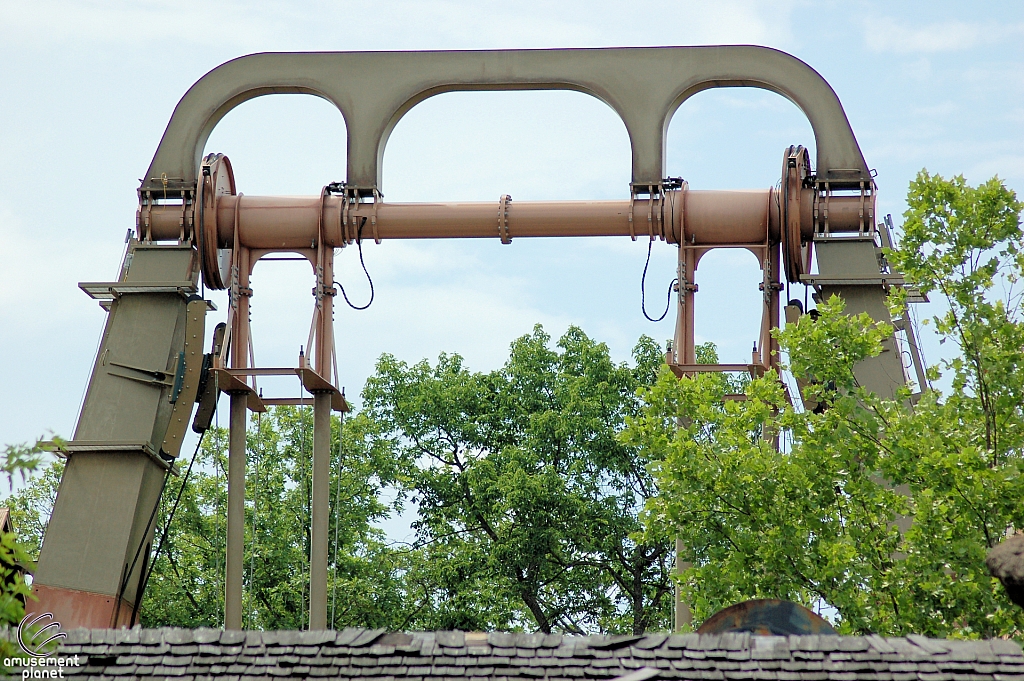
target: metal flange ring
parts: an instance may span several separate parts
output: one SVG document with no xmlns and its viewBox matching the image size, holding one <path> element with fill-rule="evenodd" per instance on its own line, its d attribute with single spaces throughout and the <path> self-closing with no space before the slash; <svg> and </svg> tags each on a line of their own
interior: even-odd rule
<svg viewBox="0 0 1024 681">
<path fill-rule="evenodd" d="M 228 158 L 221 154 L 209 154 L 203 159 L 197 191 L 197 203 L 199 210 L 197 237 L 197 248 L 200 255 L 201 270 L 207 287 L 216 290 L 226 289 L 230 270 L 230 258 L 224 256 L 231 252 L 219 248 L 219 241 L 217 221 L 219 197 L 226 195 L 236 195 L 236 190 L 232 167 Z"/>
<path fill-rule="evenodd" d="M 804 146 L 790 146 L 785 153 L 782 174 L 782 188 L 781 235 L 784 263 L 787 280 L 792 283 L 799 283 L 801 274 L 805 274 L 804 246 L 801 231 L 801 198 L 805 181 L 810 175 L 809 153 Z"/>
</svg>

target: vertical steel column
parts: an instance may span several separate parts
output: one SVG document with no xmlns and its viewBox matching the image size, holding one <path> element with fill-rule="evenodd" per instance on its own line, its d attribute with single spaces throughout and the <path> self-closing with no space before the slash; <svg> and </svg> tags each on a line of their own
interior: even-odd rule
<svg viewBox="0 0 1024 681">
<path fill-rule="evenodd" d="M 781 281 L 781 247 L 777 244 L 766 246 L 765 257 L 762 261 L 763 275 L 762 287 L 763 296 L 762 322 L 759 338 L 758 351 L 753 359 L 754 364 L 759 363 L 769 369 L 777 367 L 778 363 L 779 344 L 772 334 L 772 330 L 778 327 L 780 322 L 780 293 L 783 287 Z"/>
<path fill-rule="evenodd" d="M 232 286 L 231 295 L 235 305 L 231 342 L 231 368 L 248 368 L 250 332 L 249 326 L 251 289 L 249 288 L 251 268 L 249 248 L 236 246 L 237 251 L 235 267 L 237 271 L 232 278 L 236 281 Z"/>
<path fill-rule="evenodd" d="M 684 243 L 679 246 L 677 278 L 678 276 L 678 299 L 677 318 L 674 343 L 674 350 L 676 362 L 680 364 L 696 364 L 694 337 L 694 312 L 695 274 L 697 254 L 694 248 L 688 246 Z"/>
<path fill-rule="evenodd" d="M 331 431 L 331 393 L 318 391 L 314 396 L 313 464 L 312 469 L 309 630 L 327 629 L 327 586 L 328 564 L 330 453 Z M 333 328 L 333 248 L 320 246 L 320 255 L 318 303 L 319 315 L 317 326 L 316 352 L 314 358 L 316 373 L 330 381 L 332 376 Z"/>
<path fill-rule="evenodd" d="M 691 364 L 696 363 L 694 336 L 694 307 L 696 251 L 684 243 L 679 246 L 678 263 L 678 303 L 674 347 L 676 362 L 682 364 Z M 692 625 L 692 612 L 688 604 L 683 601 L 680 586 L 676 584 L 674 590 L 674 617 L 675 631 L 682 631 L 684 626 Z M 680 560 L 684 549 L 682 540 L 678 536 L 675 540 L 675 575 L 679 575 L 690 566 Z"/>
<path fill-rule="evenodd" d="M 329 502 L 331 394 L 326 392 L 314 393 L 313 467 L 312 465 L 312 510 L 310 577 L 309 630 L 321 630 L 327 628 L 327 599 Z"/>
<path fill-rule="evenodd" d="M 769 355 L 763 363 L 767 366 L 775 369 L 778 365 L 780 348 L 778 341 L 770 331 L 774 328 L 779 328 L 781 324 L 780 296 L 783 288 L 781 276 L 782 265 L 781 249 L 780 245 L 769 246 L 770 252 L 771 281 L 772 285 L 769 306 L 770 326 L 768 335 L 769 341 L 767 348 Z"/>
<path fill-rule="evenodd" d="M 330 382 L 335 383 L 338 377 L 332 377 L 332 368 L 334 347 L 333 324 L 333 300 L 335 293 L 333 281 L 333 267 L 334 251 L 332 247 L 322 245 L 319 249 L 321 253 L 319 279 L 318 284 L 322 286 L 322 293 L 318 297 L 318 304 L 320 311 L 317 328 L 316 354 L 314 361 L 314 368 L 316 372 Z"/>
<path fill-rule="evenodd" d="M 244 553 L 244 498 L 246 455 L 246 441 L 247 395 L 243 393 L 230 395 L 230 418 L 228 472 L 227 531 L 225 583 L 225 614 L 224 625 L 226 630 L 237 630 L 242 628 L 242 604 Z"/>
<path fill-rule="evenodd" d="M 230 404 L 227 524 L 225 574 L 225 614 L 224 625 L 227 630 L 238 630 L 242 628 L 242 609 L 244 553 L 246 446 L 247 394 L 231 394 Z M 232 292 L 235 304 L 232 334 L 231 362 L 232 368 L 246 368 L 248 364 L 249 326 L 249 280 L 250 268 L 249 249 L 241 248 L 237 254 L 235 280 Z"/>
</svg>

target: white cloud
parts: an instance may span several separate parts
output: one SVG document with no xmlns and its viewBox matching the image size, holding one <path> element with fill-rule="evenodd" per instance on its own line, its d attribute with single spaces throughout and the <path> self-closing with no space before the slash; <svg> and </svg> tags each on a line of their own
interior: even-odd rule
<svg viewBox="0 0 1024 681">
<path fill-rule="evenodd" d="M 796 2 L 725 1 L 712 3 L 694 2 L 682 4 L 682 19 L 691 26 L 693 44 L 759 44 L 776 46 L 791 43 L 793 39 L 790 17 Z M 678 29 L 683 27 L 680 21 L 673 27 Z"/>
<path fill-rule="evenodd" d="M 951 21 L 912 26 L 899 23 L 891 17 L 874 17 L 864 21 L 865 41 L 868 48 L 877 52 L 892 52 L 905 54 L 951 52 L 968 50 L 983 45 L 997 43 L 1024 35 L 1024 24 L 1002 25 L 988 22 L 980 23 L 961 21 Z"/>
<path fill-rule="evenodd" d="M 1002 154 L 994 151 L 991 155 L 984 155 L 979 157 L 976 163 L 970 166 L 964 173 L 968 180 L 974 183 L 982 182 L 994 176 L 998 176 L 1009 184 L 1020 186 L 1024 185 L 1024 145 L 1017 144 L 1018 149 L 1004 149 Z"/>
<path fill-rule="evenodd" d="M 350 2 L 319 6 L 313 14 L 305 3 L 225 2 L 190 4 L 186 7 L 154 1 L 130 2 L 115 0 L 68 3 L 57 0 L 0 0 L 0 36 L 12 43 L 55 46 L 102 43 L 144 45 L 158 41 L 206 45 L 215 50 L 233 46 L 238 51 L 297 49 L 413 49 L 566 47 L 632 45 L 724 44 L 735 43 L 774 44 L 791 42 L 790 14 L 795 2 L 765 2 L 757 0 L 726 0 L 722 2 L 640 3 L 619 0 L 599 2 L 518 2 L 438 0 L 398 0 Z"/>
<path fill-rule="evenodd" d="M 265 42 L 273 38 L 272 25 L 264 13 L 255 15 L 229 3 L 203 3 L 194 5 L 195 10 L 190 17 L 178 5 L 156 2 L 97 1 L 69 3 L 56 0 L 36 0 L 29 2 L 3 0 L 0 4 L 1 27 L 6 41 L 65 45 L 76 42 L 94 43 L 143 44 L 156 40 L 174 40 L 195 43 L 214 35 L 219 44 L 236 44 Z M 171 68 L 170 64 L 154 64 L 154 69 Z"/>
</svg>

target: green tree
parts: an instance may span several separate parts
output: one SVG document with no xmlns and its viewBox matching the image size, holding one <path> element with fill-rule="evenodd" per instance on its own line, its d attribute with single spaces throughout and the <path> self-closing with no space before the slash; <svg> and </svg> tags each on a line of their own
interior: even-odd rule
<svg viewBox="0 0 1024 681">
<path fill-rule="evenodd" d="M 844 632 L 974 637 L 1019 634 L 1024 618 L 984 567 L 985 552 L 1010 530 L 1024 526 L 1021 432 L 1021 366 L 1024 361 L 1024 325 L 1017 283 L 1022 271 L 1020 203 L 997 179 L 972 189 L 960 178 L 948 180 L 922 172 L 910 188 L 902 248 L 887 255 L 914 287 L 946 296 L 950 309 L 933 321 L 941 338 L 956 343 L 962 353 L 942 366 L 953 379 L 949 395 L 927 389 L 915 404 L 907 390 L 887 402 L 857 385 L 852 367 L 881 351 L 881 340 L 893 330 L 864 316 L 846 316 L 838 298 L 820 304 L 817 322 L 807 315 L 777 334 L 795 376 L 813 382 L 810 391 L 829 407 L 819 414 L 797 411 L 787 403 L 776 376 L 770 374 L 749 383 L 746 402 L 721 402 L 721 385 L 708 375 L 680 381 L 664 374 L 646 396 L 648 408 L 626 428 L 625 440 L 650 452 L 661 495 L 649 503 L 646 521 L 649 535 L 682 537 L 691 567 L 682 578 L 682 588 L 700 621 L 718 609 L 750 597 L 777 597 L 834 608 Z M 901 535 L 893 519 L 904 514 L 914 517 L 910 529 Z M 779 453 L 769 441 L 780 432 L 789 445 Z M 891 303 L 900 311 L 906 299 L 895 295 Z"/>
<path fill-rule="evenodd" d="M 957 345 L 960 354 L 942 365 L 952 377 L 953 389 L 946 401 L 951 408 L 964 413 L 964 425 L 981 426 L 983 431 L 970 430 L 970 439 L 990 453 L 992 465 L 998 465 L 1005 455 L 1019 455 L 1024 439 L 1024 324 L 1020 280 L 1024 270 L 1024 247 L 1019 213 L 1024 206 L 996 177 L 977 187 L 970 187 L 961 175 L 949 180 L 922 171 L 910 186 L 902 246 L 889 257 L 923 293 L 939 292 L 949 306 L 945 314 L 933 318 L 938 334 Z"/>
<path fill-rule="evenodd" d="M 247 435 L 246 514 L 243 625 L 255 629 L 300 629 L 308 622 L 308 573 L 312 431 L 311 409 L 280 407 L 265 416 L 256 418 Z M 331 502 L 329 587 L 334 627 L 353 626 L 402 628 L 407 611 L 399 577 L 403 557 L 388 548 L 374 523 L 391 510 L 381 501 L 382 491 L 399 472 L 389 451 L 375 447 L 365 431 L 374 425 L 359 414 L 342 424 L 335 417 L 332 431 Z M 183 478 L 172 478 L 162 502 L 156 536 L 161 535 L 179 491 L 183 493 L 163 548 L 156 561 L 140 611 L 143 626 L 219 626 L 222 620 L 226 511 L 227 431 L 214 428 L 209 431 L 200 451 L 198 466 L 182 491 Z"/>
<path fill-rule="evenodd" d="M 12 631 L 24 618 L 26 599 L 32 598 L 30 588 L 24 578 L 23 570 L 30 565 L 34 557 L 23 543 L 19 541 L 15 533 L 3 532 L 0 536 L 0 633 L 0 657 L 5 658 L 19 655 L 20 651 L 12 636 Z M 9 491 L 13 492 L 15 478 L 20 478 L 22 483 L 27 483 L 33 471 L 37 470 L 53 447 L 53 443 L 39 439 L 34 444 L 16 445 L 6 445 L 0 453 L 0 470 L 7 478 Z M 12 521 L 17 529 L 20 518 L 13 512 Z M 15 494 L 7 500 L 9 510 L 15 505 L 11 503 Z M 4 671 L 10 671 L 5 666 Z"/>
<path fill-rule="evenodd" d="M 502 371 L 474 375 L 462 368 L 458 356 L 443 356 L 435 371 L 425 361 L 411 368 L 385 355 L 366 390 L 369 409 L 346 420 L 339 444 L 338 421 L 334 422 L 331 490 L 332 516 L 329 612 L 335 627 L 360 626 L 399 629 L 492 629 L 641 631 L 667 626 L 670 543 L 637 541 L 631 535 L 641 530 L 636 515 L 653 490 L 651 477 L 637 452 L 615 439 L 626 415 L 638 409 L 637 387 L 653 378 L 662 354 L 648 338 L 637 344 L 635 368 L 612 363 L 607 348 L 572 328 L 554 350 L 540 328 L 513 344 L 512 356 Z M 301 628 L 308 617 L 308 582 L 311 410 L 279 408 L 252 421 L 247 438 L 247 509 L 245 535 L 244 625 L 255 628 Z M 143 626 L 219 626 L 223 610 L 227 432 L 214 427 L 206 435 L 191 474 L 170 477 L 157 516 L 156 538 L 168 535 L 154 564 L 140 612 Z M 56 466 L 20 493 L 17 504 L 38 543 L 48 518 L 60 472 Z M 417 539 L 410 545 L 388 545 L 377 525 L 412 495 L 418 500 Z M 450 455 L 433 431 L 436 426 L 455 434 Z M 439 461 L 452 457 L 463 466 L 447 469 Z M 416 442 L 432 447 L 437 457 L 427 458 Z"/>
<path fill-rule="evenodd" d="M 37 561 L 42 542 L 56 497 L 64 467 L 64 459 L 56 458 L 43 468 L 41 474 L 27 481 L 25 486 L 6 500 L 19 540 L 32 561 Z"/>
<path fill-rule="evenodd" d="M 363 393 L 368 415 L 380 424 L 382 436 L 415 467 L 407 485 L 418 505 L 415 546 L 426 558 L 419 574 L 437 589 L 432 628 L 641 632 L 668 626 L 671 554 L 668 540 L 636 541 L 639 511 L 656 490 L 637 449 L 616 439 L 626 417 L 638 410 L 637 389 L 651 380 L 664 359 L 654 341 L 642 337 L 634 351 L 635 367 L 613 364 L 606 347 L 572 327 L 552 350 L 549 337 L 539 326 L 513 343 L 510 358 L 502 369 L 484 374 L 467 371 L 458 355 L 441 355 L 435 367 L 424 361 L 411 366 L 388 355 L 382 356 Z"/>
</svg>

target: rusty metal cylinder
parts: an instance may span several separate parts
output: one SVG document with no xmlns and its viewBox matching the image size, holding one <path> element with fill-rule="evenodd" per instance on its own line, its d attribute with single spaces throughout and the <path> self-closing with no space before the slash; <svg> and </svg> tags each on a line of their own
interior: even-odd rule
<svg viewBox="0 0 1024 681">
<path fill-rule="evenodd" d="M 379 236 L 384 239 L 451 238 L 500 238 L 507 228 L 507 238 L 569 236 L 612 236 L 629 234 L 629 201 L 522 202 L 509 201 L 503 207 L 500 202 L 379 204 L 376 212 Z M 360 204 L 354 211 L 357 220 L 367 219 L 362 237 L 372 236 L 373 204 Z M 634 211 L 638 226 L 642 213 L 643 233 L 647 232 L 647 200 L 637 202 Z"/>
<path fill-rule="evenodd" d="M 682 193 L 677 202 L 682 204 L 682 217 L 678 220 L 685 242 L 698 245 L 723 245 L 756 244 L 779 240 L 779 211 L 774 209 L 775 190 L 723 191 L 689 190 Z"/>
<path fill-rule="evenodd" d="M 502 223 L 502 202 L 416 203 L 362 203 L 349 205 L 349 231 L 342 232 L 343 197 L 329 195 L 322 198 L 313 196 L 224 196 L 217 197 L 215 216 L 205 216 L 206 226 L 216 228 L 220 248 L 231 247 L 237 212 L 239 244 L 254 249 L 284 250 L 310 247 L 316 240 L 322 219 L 325 243 L 339 248 L 358 234 L 365 239 L 502 238 L 578 236 L 630 236 L 630 201 L 566 201 L 508 202 L 504 207 L 508 217 Z M 764 240 L 767 227 L 770 190 L 748 192 L 670 191 L 664 201 L 634 200 L 632 207 L 632 233 L 639 237 L 652 233 L 676 243 L 681 232 L 701 243 L 744 243 Z M 151 234 L 154 240 L 177 239 L 180 233 L 181 206 L 153 206 L 150 216 Z"/>
<path fill-rule="evenodd" d="M 725 246 L 779 241 L 779 195 L 773 190 L 683 190 L 667 191 L 664 201 L 634 200 L 630 222 L 631 201 L 533 201 L 437 203 L 360 203 L 348 205 L 348 230 L 342 228 L 344 200 L 341 196 L 218 196 L 214 213 L 203 217 L 207 227 L 215 228 L 220 248 L 231 248 L 236 218 L 240 245 L 253 249 L 286 250 L 311 247 L 316 242 L 322 220 L 325 244 L 339 248 L 359 236 L 365 239 L 498 238 L 585 236 L 644 236 L 651 234 L 677 244 L 681 236 L 687 243 Z M 835 232 L 859 231 L 864 207 L 859 197 L 843 196 L 829 198 L 829 230 Z M 155 240 L 177 239 L 181 231 L 181 206 L 153 206 L 149 215 L 151 236 Z M 813 191 L 805 189 L 799 205 L 802 238 L 809 241 L 814 231 Z"/>
</svg>

